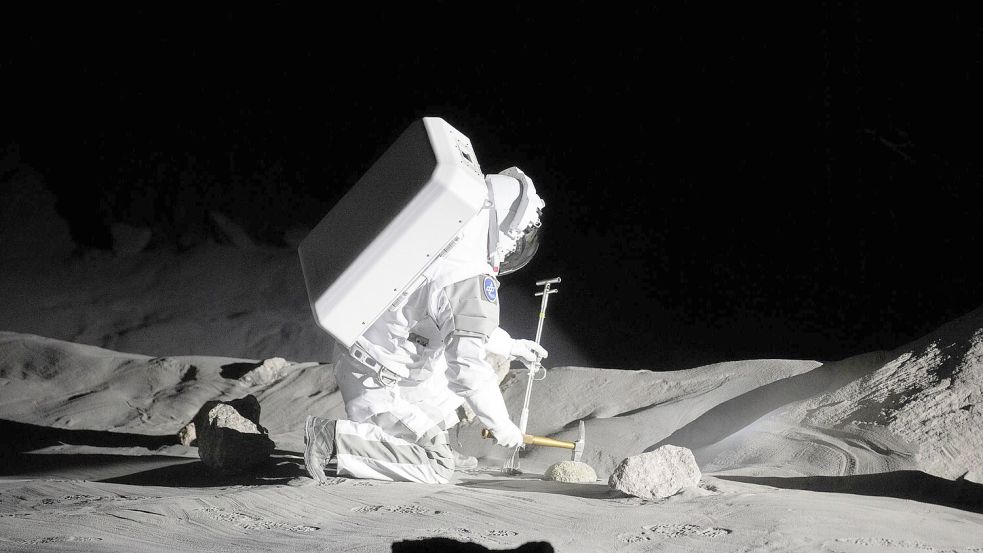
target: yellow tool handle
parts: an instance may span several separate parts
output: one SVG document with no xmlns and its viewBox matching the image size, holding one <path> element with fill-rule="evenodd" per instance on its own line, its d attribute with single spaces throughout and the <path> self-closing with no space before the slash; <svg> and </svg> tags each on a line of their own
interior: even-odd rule
<svg viewBox="0 0 983 553">
<path fill-rule="evenodd" d="M 527 444 L 568 449 L 576 449 L 576 443 L 572 442 L 525 434 L 523 436 L 523 442 Z M 486 439 L 494 439 L 494 434 L 487 428 L 482 430 L 482 437 Z"/>
<path fill-rule="evenodd" d="M 577 445 L 573 442 L 563 441 L 545 437 L 534 436 L 528 435 L 524 435 L 524 443 L 535 445 L 571 449 L 575 449 Z"/>
</svg>

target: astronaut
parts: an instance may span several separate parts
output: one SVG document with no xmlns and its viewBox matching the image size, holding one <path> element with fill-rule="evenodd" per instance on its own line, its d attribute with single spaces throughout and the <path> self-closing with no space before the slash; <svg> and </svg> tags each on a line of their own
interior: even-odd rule
<svg viewBox="0 0 983 553">
<path fill-rule="evenodd" d="M 466 403 L 484 426 L 493 431 L 497 445 L 512 448 L 522 444 L 522 434 L 510 418 L 499 387 L 499 379 L 486 359 L 487 352 L 533 364 L 549 353 L 533 340 L 513 339 L 499 325 L 498 277 L 516 271 L 528 263 L 539 248 L 538 232 L 545 203 L 537 194 L 531 179 L 515 167 L 485 177 L 493 207 L 482 211 L 464 226 L 455 245 L 423 271 L 425 280 L 397 309 L 388 311 L 359 338 L 354 349 L 336 348 L 336 379 L 345 404 L 347 419 L 335 420 L 308 415 L 305 424 L 305 466 L 309 475 L 320 483 L 326 480 L 324 469 L 333 458 L 337 461 L 337 475 L 392 481 L 447 484 L 455 469 L 455 456 L 449 444 L 447 430 L 459 422 L 459 407 Z"/>
</svg>

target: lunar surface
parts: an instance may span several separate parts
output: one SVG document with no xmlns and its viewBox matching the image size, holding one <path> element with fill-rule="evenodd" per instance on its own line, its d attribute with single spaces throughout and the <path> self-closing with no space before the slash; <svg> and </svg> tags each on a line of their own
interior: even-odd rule
<svg viewBox="0 0 983 553">
<path fill-rule="evenodd" d="M 303 421 L 308 414 L 337 418 L 345 415 L 330 361 L 330 342 L 313 323 L 291 249 L 242 249 L 212 244 L 181 254 L 98 255 L 68 259 L 41 268 L 13 266 L 0 274 L 0 453 L 0 551 L 389 551 L 394 542 L 446 538 L 499 550 L 543 540 L 560 552 L 629 551 L 827 551 L 863 553 L 881 551 L 983 553 L 983 309 L 978 309 L 907 345 L 841 360 L 742 360 L 677 371 L 627 371 L 603 367 L 554 366 L 534 384 L 528 433 L 576 441 L 580 420 L 586 422 L 586 446 L 582 459 L 598 473 L 596 483 L 574 484 L 542 480 L 547 467 L 569 458 L 569 450 L 530 446 L 518 457 L 522 474 L 506 477 L 500 470 L 508 452 L 481 438 L 480 423 L 463 424 L 450 433 L 454 447 L 480 461 L 444 486 L 331 477 L 319 486 L 303 470 Z M 250 394 L 259 399 L 262 423 L 277 446 L 269 461 L 252 473 L 224 476 L 205 469 L 194 446 L 181 445 L 177 434 L 208 400 L 235 400 Z M 609 488 L 608 475 L 623 459 L 667 444 L 691 449 L 703 475 L 699 484 L 661 501 L 643 500 Z M 511 413 L 519 412 L 526 384 L 524 371 L 513 369 L 501 384 Z"/>
</svg>

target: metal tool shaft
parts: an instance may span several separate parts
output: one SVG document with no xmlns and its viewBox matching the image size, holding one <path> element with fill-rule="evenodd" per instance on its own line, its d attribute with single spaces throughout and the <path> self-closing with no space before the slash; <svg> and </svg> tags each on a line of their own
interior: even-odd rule
<svg viewBox="0 0 983 553">
<path fill-rule="evenodd" d="M 537 296 L 542 296 L 541 306 L 535 339 L 535 343 L 539 344 L 541 339 L 542 332 L 549 295 L 558 291 L 559 290 L 551 290 L 550 285 L 560 283 L 561 281 L 560 276 L 555 278 L 536 282 L 536 285 L 544 287 L 543 291 L 535 294 Z"/>
<path fill-rule="evenodd" d="M 538 281 L 536 286 L 543 286 L 543 290 L 534 294 L 542 297 L 535 339 L 536 344 L 540 343 L 549 295 L 558 292 L 550 286 L 561 282 L 560 276 L 550 279 Z M 536 372 L 542 367 L 538 359 L 536 362 L 527 367 L 528 371 L 527 385 L 518 427 L 524 436 L 527 428 L 532 387 Z M 503 467 L 503 471 L 507 474 L 515 474 L 519 473 L 518 451 L 524 446 L 520 445 L 515 448 Z"/>
<path fill-rule="evenodd" d="M 549 295 L 559 291 L 551 288 L 551 284 L 556 284 L 561 282 L 560 276 L 554 278 L 536 282 L 537 286 L 543 286 L 543 290 L 534 294 L 537 296 L 542 296 L 541 307 L 538 318 L 535 342 L 540 344 Z M 541 365 L 538 359 L 532 366 L 528 367 L 528 377 L 523 406 L 520 416 L 520 421 L 518 426 L 521 432 L 525 433 L 527 428 L 529 404 L 531 399 L 532 383 L 536 372 L 540 369 Z"/>
</svg>

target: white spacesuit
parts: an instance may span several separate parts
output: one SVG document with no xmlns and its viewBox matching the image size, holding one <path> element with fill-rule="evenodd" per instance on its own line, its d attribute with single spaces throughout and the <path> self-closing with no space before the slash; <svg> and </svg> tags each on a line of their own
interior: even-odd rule
<svg viewBox="0 0 983 553">
<path fill-rule="evenodd" d="M 502 446 L 515 447 L 522 443 L 522 434 L 511 420 L 498 385 L 498 378 L 486 359 L 486 351 L 532 363 L 548 353 L 534 341 L 513 339 L 499 327 L 498 277 L 523 267 L 536 252 L 543 200 L 537 195 L 531 180 L 516 167 L 485 178 L 494 208 L 483 210 L 465 225 L 456 244 L 424 271 L 422 282 L 396 309 L 387 310 L 358 340 L 354 349 L 339 348 L 335 364 L 336 377 L 345 404 L 348 420 L 332 420 L 309 416 L 305 425 L 305 466 L 311 477 L 323 482 L 325 465 L 334 456 L 339 476 L 428 483 L 448 483 L 455 465 L 446 430 L 459 422 L 457 410 L 465 401 Z"/>
</svg>

